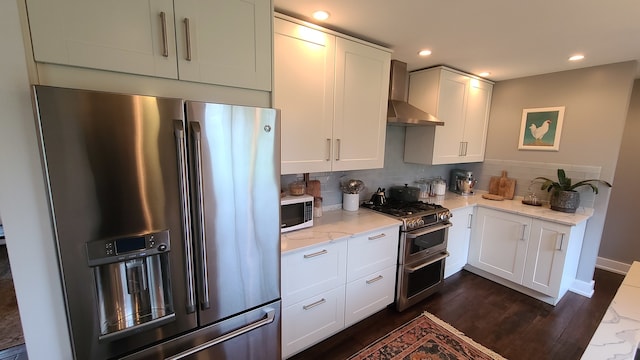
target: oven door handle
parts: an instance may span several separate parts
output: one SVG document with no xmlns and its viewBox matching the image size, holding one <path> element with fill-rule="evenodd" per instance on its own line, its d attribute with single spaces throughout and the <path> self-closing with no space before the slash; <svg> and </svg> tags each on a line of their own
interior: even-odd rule
<svg viewBox="0 0 640 360">
<path fill-rule="evenodd" d="M 448 252 L 444 251 L 437 257 L 428 262 L 419 265 L 415 267 L 410 268 L 406 268 L 405 271 L 409 273 L 412 273 L 425 267 L 441 260 L 449 256 L 450 255 Z"/>
<path fill-rule="evenodd" d="M 406 233 L 406 237 L 410 239 L 414 239 L 421 236 L 437 231 L 451 227 L 453 225 L 449 222 L 443 224 L 431 226 L 424 230 L 419 232 L 410 232 Z"/>
</svg>

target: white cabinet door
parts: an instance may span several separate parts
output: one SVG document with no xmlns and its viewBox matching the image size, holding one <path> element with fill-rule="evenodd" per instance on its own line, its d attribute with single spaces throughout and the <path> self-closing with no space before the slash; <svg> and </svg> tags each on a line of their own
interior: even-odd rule
<svg viewBox="0 0 640 360">
<path fill-rule="evenodd" d="M 345 294 L 345 285 L 330 290 L 306 299 L 298 303 L 283 308 L 282 317 L 282 346 L 283 358 L 290 356 L 338 332 L 344 328 L 345 304 L 344 300 Z"/>
<path fill-rule="evenodd" d="M 329 243 L 289 253 L 282 256 L 281 273 L 283 307 L 302 301 L 310 297 L 344 284 L 346 280 L 346 262 L 347 246 L 346 241 L 339 241 L 334 243 Z"/>
<path fill-rule="evenodd" d="M 518 284 L 522 283 L 525 261 L 527 254 L 527 249 L 531 220 L 526 217 L 504 212 L 492 210 L 480 207 L 477 211 L 469 251 L 469 264 L 488 272 Z"/>
<path fill-rule="evenodd" d="M 176 54 L 172 0 L 138 1 L 32 0 L 27 0 L 27 6 L 31 36 L 35 60 L 39 62 L 51 63 L 154 76 L 172 78 L 177 78 Z"/>
<path fill-rule="evenodd" d="M 458 209 L 451 211 L 453 215 L 450 221 L 452 224 L 448 231 L 447 250 L 450 254 L 445 263 L 445 268 L 444 277 L 446 278 L 460 271 L 467 263 L 469 251 L 473 211 L 474 207 L 467 207 Z"/>
<path fill-rule="evenodd" d="M 524 275 L 522 285 L 551 296 L 556 297 L 559 291 L 571 233 L 571 227 L 555 223 L 537 220 L 534 220 L 532 223 L 527 254 L 527 260 L 524 271 Z"/>
<path fill-rule="evenodd" d="M 281 110 L 281 174 L 331 171 L 331 161 L 333 153 L 333 137 L 332 133 L 333 119 L 335 70 L 335 36 L 275 17 L 274 52 L 274 106 Z"/>
<path fill-rule="evenodd" d="M 435 131 L 433 158 L 433 164 L 442 164 L 457 163 L 461 162 L 463 136 L 465 125 L 466 108 L 465 109 L 468 92 L 468 77 L 455 73 L 445 71 L 441 71 L 440 76 L 440 83 L 438 99 L 438 106 L 435 115 L 439 119 L 445 122 L 445 126 L 436 126 Z"/>
<path fill-rule="evenodd" d="M 334 171 L 382 168 L 384 164 L 384 155 L 386 131 L 390 66 L 390 53 L 375 48 L 338 37 L 336 44 L 336 65 L 335 117 L 333 127 L 333 134 L 335 150 L 332 169 Z"/>
<path fill-rule="evenodd" d="M 469 79 L 468 94 L 466 104 L 465 125 L 463 135 L 463 147 L 464 153 L 463 158 L 464 162 L 479 162 L 484 160 L 485 149 L 492 92 L 493 85 L 476 79 Z"/>
<path fill-rule="evenodd" d="M 271 91 L 271 3 L 267 0 L 175 0 L 175 20 L 179 79 L 184 80 L 269 91 Z"/>
<path fill-rule="evenodd" d="M 349 326 L 373 314 L 394 302 L 396 275 L 396 270 L 398 268 L 394 265 L 382 270 L 348 283 L 346 289 L 345 322 L 345 326 Z"/>
</svg>

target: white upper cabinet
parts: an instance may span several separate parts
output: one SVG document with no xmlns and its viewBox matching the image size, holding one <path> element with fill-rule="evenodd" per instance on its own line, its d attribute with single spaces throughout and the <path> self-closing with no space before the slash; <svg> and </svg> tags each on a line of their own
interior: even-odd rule
<svg viewBox="0 0 640 360">
<path fill-rule="evenodd" d="M 274 49 L 274 107 L 281 109 L 282 158 L 282 174 L 331 171 L 332 130 L 333 116 L 335 52 L 335 37 L 307 27 L 277 18 L 275 18 Z"/>
<path fill-rule="evenodd" d="M 407 128 L 406 135 L 404 160 L 411 163 L 432 164 L 445 164 L 479 162 L 484 160 L 485 147 L 493 83 L 442 66 L 410 73 L 409 97 L 408 102 L 415 106 L 434 115 L 444 122 L 444 126 L 424 127 L 415 127 Z"/>
<path fill-rule="evenodd" d="M 282 174 L 379 168 L 383 167 L 390 63 L 390 52 L 377 46 L 339 36 L 332 32 L 288 19 L 276 17 L 274 40 L 274 107 L 281 109 L 282 129 Z"/>
<path fill-rule="evenodd" d="M 41 62 L 215 84 L 269 91 L 271 87 L 271 15 L 270 0 L 257 0 L 175 1 L 167 0 L 131 1 L 27 0 L 28 17 L 35 60 Z"/>
<path fill-rule="evenodd" d="M 209 83 L 268 91 L 271 90 L 272 65 L 271 58 L 271 3 L 267 0 L 175 0 L 175 19 L 178 60 L 178 73 L 181 80 Z"/>
</svg>

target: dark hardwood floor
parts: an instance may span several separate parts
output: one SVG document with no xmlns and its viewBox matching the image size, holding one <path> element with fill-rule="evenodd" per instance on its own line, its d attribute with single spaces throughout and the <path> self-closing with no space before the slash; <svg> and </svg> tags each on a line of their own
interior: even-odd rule
<svg viewBox="0 0 640 360">
<path fill-rule="evenodd" d="M 564 297 L 555 307 L 542 302 L 466 271 L 462 271 L 446 279 L 443 290 L 411 308 L 399 313 L 389 307 L 353 326 L 294 356 L 290 359 L 344 359 L 406 322 L 427 311 L 452 325 L 476 341 L 511 360 L 530 359 L 557 359 L 568 360 L 580 358 L 624 277 L 618 274 L 596 269 L 594 277 L 596 291 L 591 299 L 569 292 Z"/>
</svg>

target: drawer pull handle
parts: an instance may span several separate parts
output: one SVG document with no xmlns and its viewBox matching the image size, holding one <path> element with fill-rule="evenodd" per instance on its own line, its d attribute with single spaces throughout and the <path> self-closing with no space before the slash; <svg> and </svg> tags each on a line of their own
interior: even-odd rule
<svg viewBox="0 0 640 360">
<path fill-rule="evenodd" d="M 320 305 L 327 302 L 326 301 L 324 298 L 321 299 L 315 302 L 308 305 L 304 305 L 303 308 L 304 310 L 308 310 L 312 308 Z"/>
<path fill-rule="evenodd" d="M 305 254 L 304 257 L 306 259 L 315 257 L 326 254 L 329 252 L 325 249 L 320 251 L 319 251 L 315 253 L 309 254 Z"/>
<path fill-rule="evenodd" d="M 366 281 L 366 284 L 371 284 L 378 281 L 383 279 L 383 277 L 384 276 L 381 275 L 377 276 L 377 277 Z"/>
<path fill-rule="evenodd" d="M 368 237 L 368 240 L 374 240 L 379 239 L 387 236 L 386 235 L 385 233 L 381 233 L 381 234 L 374 236 Z"/>
</svg>

